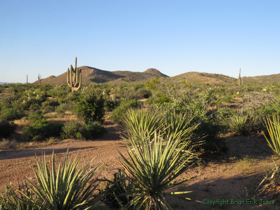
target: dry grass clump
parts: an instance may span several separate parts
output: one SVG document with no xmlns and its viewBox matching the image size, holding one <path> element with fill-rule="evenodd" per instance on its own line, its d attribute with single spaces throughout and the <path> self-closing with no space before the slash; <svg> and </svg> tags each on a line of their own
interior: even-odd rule
<svg viewBox="0 0 280 210">
<path fill-rule="evenodd" d="M 15 139 L 4 139 L 6 138 L 2 139 L 2 141 L 0 141 L 0 150 L 11 149 L 12 149 L 16 148 L 17 142 Z"/>
</svg>

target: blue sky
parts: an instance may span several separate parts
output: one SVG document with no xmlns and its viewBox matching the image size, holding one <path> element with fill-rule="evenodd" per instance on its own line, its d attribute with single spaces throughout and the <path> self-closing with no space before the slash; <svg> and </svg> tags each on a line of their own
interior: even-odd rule
<svg viewBox="0 0 280 210">
<path fill-rule="evenodd" d="M 177 0 L 61 0 L 0 0 L 0 82 L 25 82 L 27 74 L 30 82 L 35 82 L 39 73 L 43 78 L 53 75 L 57 76 L 65 72 L 70 65 L 74 63 L 75 57 L 78 57 L 78 66 L 86 65 L 109 71 L 126 70 L 142 72 L 149 68 L 156 68 L 166 75 L 173 76 L 192 71 L 223 74 L 233 77 L 237 77 L 241 67 L 243 76 L 251 76 L 275 74 L 280 73 L 280 0 L 273 0 Z"/>
</svg>

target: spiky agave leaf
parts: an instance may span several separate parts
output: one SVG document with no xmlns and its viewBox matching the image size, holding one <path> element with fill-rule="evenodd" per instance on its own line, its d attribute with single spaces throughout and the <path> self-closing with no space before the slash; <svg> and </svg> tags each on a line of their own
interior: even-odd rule
<svg viewBox="0 0 280 210">
<path fill-rule="evenodd" d="M 191 162 L 194 157 L 193 153 L 181 152 L 184 150 L 190 149 L 190 144 L 178 147 L 181 141 L 180 137 L 175 139 L 170 135 L 165 142 L 160 135 L 159 137 L 156 132 L 152 140 L 151 137 L 148 133 L 143 132 L 141 137 L 136 139 L 130 139 L 131 147 L 127 146 L 128 154 L 128 158 L 121 154 L 120 161 L 133 180 L 139 187 L 133 190 L 133 199 L 129 205 L 135 206 L 139 209 L 149 209 L 153 208 L 158 209 L 171 209 L 170 205 L 167 202 L 164 197 L 164 191 L 185 181 L 186 179 L 176 182 L 172 182 L 187 169 L 186 164 Z"/>
<path fill-rule="evenodd" d="M 247 133 L 247 127 L 246 127 L 248 123 L 249 119 L 250 118 L 246 115 L 242 116 L 237 115 L 230 117 L 230 127 L 232 130 L 233 131 L 239 134 L 243 135 Z"/>
<path fill-rule="evenodd" d="M 274 167 L 270 170 L 269 171 L 261 182 L 256 189 L 256 191 L 259 190 L 259 195 L 265 192 L 269 192 L 273 191 L 273 194 L 275 194 L 277 193 L 277 189 L 280 183 L 280 168 L 274 161 Z"/>
<path fill-rule="evenodd" d="M 92 161 L 86 165 L 82 170 L 78 168 L 81 158 L 77 162 L 76 158 L 69 161 L 67 166 L 68 158 L 68 149 L 63 162 L 59 164 L 57 172 L 56 173 L 55 166 L 55 156 L 53 151 L 51 159 L 51 172 L 48 167 L 45 155 L 43 157 L 43 162 L 44 163 L 40 164 L 37 158 L 37 173 L 33 168 L 38 184 L 38 186 L 27 179 L 28 185 L 42 205 L 42 209 L 64 210 L 73 209 L 90 209 L 97 201 L 97 199 L 93 198 L 93 193 L 97 186 L 97 179 L 92 179 L 97 169 L 97 167 L 91 169 L 87 172 Z M 22 201 L 31 205 L 35 205 L 34 199 L 23 192 L 19 191 L 26 199 Z"/>
<path fill-rule="evenodd" d="M 271 120 L 269 117 L 268 117 L 265 123 L 266 123 L 266 128 L 267 128 L 270 139 L 271 140 L 268 139 L 264 133 L 263 133 L 270 147 L 276 155 L 280 158 L 280 125 L 279 116 L 273 115 Z M 273 190 L 273 194 L 277 193 L 277 187 L 279 186 L 280 182 L 280 168 L 274 161 L 274 166 L 260 183 L 256 190 L 260 189 L 260 193 L 258 194 L 264 193 L 262 192 Z M 262 188 L 259 187 L 263 186 L 262 187 Z"/>
<path fill-rule="evenodd" d="M 266 125 L 266 127 L 268 131 L 269 136 L 271 140 L 271 143 L 269 140 L 266 136 L 264 133 L 264 135 L 269 145 L 276 155 L 280 158 L 280 125 L 279 116 L 273 115 L 272 120 L 269 118 L 267 118 Z"/>
<path fill-rule="evenodd" d="M 165 122 L 166 132 L 165 130 L 166 136 L 168 136 L 172 135 L 175 139 L 179 137 L 184 142 L 185 142 L 190 139 L 194 130 L 198 127 L 200 123 L 195 124 L 191 126 L 191 122 L 193 119 L 194 118 L 189 118 L 186 114 L 178 113 L 177 114 L 174 110 L 173 112 L 169 112 L 165 113 Z"/>
<path fill-rule="evenodd" d="M 155 110 L 148 110 L 146 111 L 142 109 L 135 110 L 133 109 L 129 109 L 123 119 L 123 124 L 127 135 L 123 135 L 123 138 L 128 140 L 131 138 L 139 138 L 141 134 L 141 133 L 145 132 L 152 137 L 154 135 L 155 131 L 163 130 L 164 128 L 164 120 L 159 111 Z"/>
</svg>

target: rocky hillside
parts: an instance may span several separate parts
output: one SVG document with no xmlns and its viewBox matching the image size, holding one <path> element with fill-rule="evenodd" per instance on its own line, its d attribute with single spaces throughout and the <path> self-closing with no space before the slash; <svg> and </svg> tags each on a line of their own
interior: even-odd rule
<svg viewBox="0 0 280 210">
<path fill-rule="evenodd" d="M 88 84 L 92 82 L 99 83 L 103 83 L 112 81 L 117 82 L 125 81 L 128 82 L 138 81 L 150 79 L 154 77 L 167 77 L 169 76 L 163 74 L 158 70 L 154 68 L 148 69 L 146 71 L 142 72 L 120 71 L 110 71 L 102 70 L 92 67 L 87 66 L 77 67 L 81 69 L 82 75 L 82 80 L 83 84 Z M 66 76 L 66 72 L 58 76 L 53 76 L 53 75 L 41 80 L 42 85 L 43 84 L 62 84 L 67 82 Z M 39 82 L 37 81 L 36 80 L 35 84 Z"/>
</svg>

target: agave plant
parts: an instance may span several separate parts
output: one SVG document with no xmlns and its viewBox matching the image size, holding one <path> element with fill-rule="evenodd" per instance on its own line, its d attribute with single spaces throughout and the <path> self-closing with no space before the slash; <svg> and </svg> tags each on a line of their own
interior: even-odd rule
<svg viewBox="0 0 280 210">
<path fill-rule="evenodd" d="M 55 167 L 55 156 L 53 152 L 51 162 L 51 171 L 47 166 L 47 162 L 44 154 L 43 163 L 42 166 L 37 159 L 37 173 L 33 168 L 38 184 L 33 183 L 27 179 L 27 183 L 28 187 L 33 195 L 27 194 L 23 191 L 19 190 L 19 193 L 24 196 L 24 199 L 21 199 L 22 202 L 37 209 L 67 210 L 82 209 L 92 209 L 94 204 L 98 201 L 98 197 L 93 197 L 93 193 L 97 186 L 97 179 L 92 179 L 97 169 L 97 166 L 87 171 L 89 169 L 91 162 L 81 169 L 78 169 L 79 161 L 80 163 L 81 157 L 77 162 L 75 157 L 75 160 L 71 160 L 67 166 L 68 156 L 68 149 L 63 162 L 59 164 L 57 173 Z"/>
<path fill-rule="evenodd" d="M 280 125 L 279 116 L 273 115 L 272 120 L 269 118 L 267 118 L 266 125 L 266 127 L 268 131 L 269 137 L 270 135 L 271 143 L 269 140 L 266 136 L 267 135 L 264 135 L 270 147 L 279 158 L 280 158 Z"/>
<path fill-rule="evenodd" d="M 124 139 L 131 139 L 140 138 L 141 134 L 145 132 L 152 138 L 156 130 L 158 131 L 164 129 L 164 120 L 161 114 L 158 110 L 150 110 L 146 111 L 142 109 L 135 110 L 133 109 L 129 109 L 123 119 L 123 124 L 125 128 L 126 132 L 126 135 L 122 135 Z"/>
<path fill-rule="evenodd" d="M 247 125 L 249 121 L 249 117 L 246 115 L 242 116 L 237 115 L 230 117 L 230 126 L 231 130 L 237 133 L 238 134 L 243 135 L 247 134 L 248 130 L 247 132 Z"/>
<path fill-rule="evenodd" d="M 191 151 L 192 147 L 189 142 L 179 147 L 181 141 L 180 136 L 174 139 L 171 135 L 165 140 L 163 140 L 161 135 L 156 134 L 152 137 L 147 133 L 143 132 L 139 138 L 134 138 L 130 139 L 131 147 L 127 146 L 128 154 L 128 158 L 121 154 L 120 161 L 121 163 L 127 171 L 129 175 L 136 187 L 132 191 L 133 198 L 130 202 L 129 205 L 137 209 L 172 209 L 165 199 L 165 195 L 164 191 L 188 180 L 188 179 L 173 181 L 180 175 L 187 170 L 187 165 L 192 162 L 195 156 Z M 174 195 L 179 193 L 170 193 Z M 190 193 L 188 191 L 182 193 Z"/>
<path fill-rule="evenodd" d="M 193 131 L 199 126 L 199 123 L 191 126 L 191 122 L 193 119 L 194 118 L 189 118 L 185 115 L 187 114 L 176 113 L 175 111 L 171 112 L 167 112 L 165 115 L 165 122 L 166 132 L 165 130 L 166 135 L 172 135 L 175 140 L 178 136 L 184 141 L 186 141 L 190 139 Z"/>
<path fill-rule="evenodd" d="M 27 188 L 26 184 L 19 184 L 16 190 L 13 189 L 12 183 L 10 183 L 10 185 L 5 186 L 5 191 L 4 195 L 0 194 L 0 199 L 1 201 L 0 206 L 0 210 L 12 210 L 10 209 L 19 210 L 32 210 L 39 209 L 35 207 L 30 205 L 23 202 L 22 201 L 22 200 L 26 200 L 26 197 L 21 194 L 18 195 L 16 192 L 20 190 L 22 190 L 28 197 L 32 197 L 33 196 L 29 189 Z"/>
<path fill-rule="evenodd" d="M 273 115 L 272 120 L 269 118 L 267 118 L 266 125 L 267 130 L 271 140 L 268 139 L 264 133 L 264 135 L 270 147 L 276 155 L 280 158 L 280 125 L 279 116 Z M 263 187 L 259 190 L 260 194 L 268 190 L 273 190 L 275 195 L 276 192 L 277 194 L 277 188 L 280 184 L 280 167 L 274 163 L 275 165 L 267 174 L 260 184 L 259 185 L 256 190 L 258 190 L 263 184 Z"/>
</svg>

